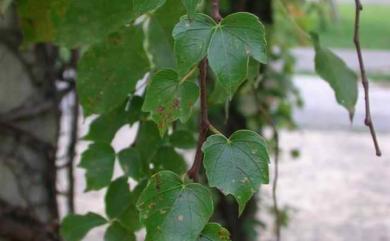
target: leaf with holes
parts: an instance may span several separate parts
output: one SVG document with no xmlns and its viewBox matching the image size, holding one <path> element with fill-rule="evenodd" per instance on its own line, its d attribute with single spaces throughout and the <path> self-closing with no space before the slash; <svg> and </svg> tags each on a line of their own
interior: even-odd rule
<svg viewBox="0 0 390 241">
<path fill-rule="evenodd" d="M 204 229 L 201 234 L 198 240 L 199 241 L 230 241 L 230 235 L 229 231 L 224 228 L 220 225 L 215 223 L 209 223 Z"/>
<path fill-rule="evenodd" d="M 265 184 L 269 183 L 269 176 L 268 169 L 269 157 L 265 141 L 261 136 L 254 132 L 247 130 L 241 130 L 236 132 L 228 139 L 222 135 L 213 135 L 209 137 L 202 147 L 204 154 L 204 165 L 210 186 L 216 187 L 226 195 L 231 194 L 235 197 L 239 205 L 239 213 L 241 214 L 244 209 L 247 202 L 259 188 L 260 184 Z"/>
<path fill-rule="evenodd" d="M 196 183 L 184 184 L 177 175 L 169 171 L 163 171 L 154 175 L 141 195 L 138 201 L 137 206 L 140 211 L 141 221 L 145 224 L 147 232 L 146 241 L 196 241 L 204 228 L 207 224 L 213 212 L 213 203 L 210 191 L 205 187 Z"/>
<path fill-rule="evenodd" d="M 82 240 L 89 231 L 94 228 L 102 225 L 108 223 L 105 219 L 99 215 L 94 213 L 88 213 L 84 215 L 79 215 L 71 214 L 65 217 L 62 223 L 60 231 L 61 235 L 65 241 L 78 241 Z"/>
<path fill-rule="evenodd" d="M 128 28 L 127 27 L 116 33 L 112 34 L 103 42 L 93 46 L 84 54 L 79 63 L 78 70 L 77 90 L 80 97 L 80 101 L 87 115 L 94 113 L 104 113 L 112 111 L 125 101 L 131 91 L 133 91 L 138 80 L 142 78 L 149 69 L 149 63 L 143 48 L 143 36 L 142 31 L 138 28 L 133 26 Z"/>
<path fill-rule="evenodd" d="M 85 173 L 87 184 L 86 191 L 98 190 L 109 185 L 113 175 L 113 171 L 115 159 L 115 152 L 112 147 L 108 144 L 102 143 L 95 143 L 90 145 L 86 151 L 82 154 L 80 163 L 80 167 L 86 169 L 86 175 Z"/>
<path fill-rule="evenodd" d="M 170 124 L 175 120 L 179 119 L 183 122 L 187 121 L 191 114 L 193 106 L 197 100 L 199 93 L 199 88 L 195 83 L 188 81 L 182 82 L 175 71 L 171 70 L 163 70 L 154 75 L 148 88 L 147 89 L 143 110 L 151 113 L 152 118 L 159 128 L 161 135 L 164 135 Z"/>
<path fill-rule="evenodd" d="M 330 50 L 321 46 L 319 41 L 319 37 L 313 34 L 312 37 L 314 43 L 315 49 L 315 68 L 317 73 L 325 80 L 326 80 L 334 91 L 336 98 L 337 102 L 341 105 L 345 107 L 349 112 L 352 121 L 353 118 L 358 97 L 358 87 L 357 76 L 354 71 L 349 68 L 342 59 L 341 59 Z"/>
</svg>

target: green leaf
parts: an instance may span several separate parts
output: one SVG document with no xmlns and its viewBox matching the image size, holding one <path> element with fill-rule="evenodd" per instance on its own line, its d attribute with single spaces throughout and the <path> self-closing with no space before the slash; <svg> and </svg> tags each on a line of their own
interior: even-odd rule
<svg viewBox="0 0 390 241">
<path fill-rule="evenodd" d="M 200 0 L 182 0 L 183 4 L 185 7 L 187 11 L 187 14 L 191 19 L 192 17 L 196 12 L 197 8 L 200 3 Z"/>
<path fill-rule="evenodd" d="M 160 7 L 165 4 L 166 0 L 133 0 L 133 6 L 134 4 L 133 10 L 133 14 L 136 18 L 137 17 L 147 12 L 152 11 Z"/>
<path fill-rule="evenodd" d="M 143 161 L 137 148 L 131 147 L 121 151 L 118 155 L 119 161 L 122 169 L 126 175 L 136 180 L 139 180 L 146 176 L 145 169 L 145 165 Z"/>
<path fill-rule="evenodd" d="M 216 75 L 218 80 L 227 91 L 231 97 L 242 81 L 247 77 L 249 60 L 253 58 L 261 63 L 267 63 L 265 32 L 264 27 L 256 16 L 248 13 L 236 13 L 230 15 L 223 19 L 216 29 L 209 46 L 208 55 L 209 63 L 211 68 Z"/>
<path fill-rule="evenodd" d="M 230 241 L 230 235 L 229 231 L 224 228 L 218 224 L 214 223 L 209 223 L 204 229 L 201 234 L 198 240 L 199 241 Z"/>
<path fill-rule="evenodd" d="M 105 198 L 106 213 L 109 218 L 112 219 L 116 218 L 122 214 L 127 208 L 131 202 L 131 195 L 127 177 L 120 177 L 112 182 L 109 186 L 106 193 Z"/>
<path fill-rule="evenodd" d="M 202 14 L 196 14 L 190 20 L 188 16 L 183 16 L 180 21 L 175 27 L 173 31 L 173 37 L 175 41 L 175 51 L 177 59 L 177 68 L 179 75 L 184 76 L 188 72 L 202 60 L 207 55 L 207 51 L 214 29 L 216 25 L 215 21 L 206 15 Z"/>
<path fill-rule="evenodd" d="M 186 162 L 185 161 L 182 156 L 177 153 L 172 146 L 163 146 L 159 148 L 157 152 L 154 156 L 151 162 L 154 166 L 153 171 L 156 172 L 163 170 L 169 170 L 174 172 L 178 174 L 184 174 L 187 168 Z"/>
<path fill-rule="evenodd" d="M 131 20 L 132 6 L 132 0 L 66 0 L 58 1 L 57 3 L 66 2 L 66 5 L 61 7 L 55 6 L 54 8 L 57 12 L 53 17 L 56 33 L 56 42 L 61 45 L 65 46 L 69 48 L 73 48 L 98 42 L 111 33 L 116 31 Z"/>
<path fill-rule="evenodd" d="M 143 48 L 143 37 L 142 31 L 138 28 L 133 26 L 129 28 L 122 28 L 119 32 L 112 34 L 104 41 L 91 47 L 82 57 L 79 62 L 77 88 L 81 103 L 87 115 L 94 113 L 105 113 L 111 111 L 119 106 L 128 96 L 130 92 L 134 90 L 136 83 L 145 75 L 149 68 L 149 63 Z"/>
<path fill-rule="evenodd" d="M 159 133 L 159 131 L 155 123 L 151 121 L 146 121 L 148 122 L 141 122 L 141 124 L 138 131 L 136 141 L 137 150 L 139 151 L 141 158 L 143 162 L 149 163 L 151 159 L 155 154 L 160 146 L 161 146 L 163 141 Z"/>
<path fill-rule="evenodd" d="M 269 159 L 265 140 L 261 136 L 254 132 L 247 130 L 241 130 L 236 132 L 228 139 L 222 135 L 211 135 L 203 145 L 202 149 L 204 153 L 204 165 L 208 179 L 209 185 L 217 188 L 226 195 L 231 194 L 235 197 L 239 205 L 239 213 L 241 214 L 244 209 L 247 202 L 259 188 L 260 184 L 265 184 L 269 183 L 268 163 Z"/>
<path fill-rule="evenodd" d="M 80 163 L 80 167 L 86 169 L 86 178 L 87 184 L 86 191 L 94 190 L 98 190 L 109 185 L 112 177 L 115 159 L 115 153 L 113 149 L 110 145 L 103 143 L 95 143 L 90 145 L 88 149 L 82 154 Z"/>
<path fill-rule="evenodd" d="M 77 241 L 82 240 L 89 231 L 94 228 L 102 225 L 108 222 L 104 218 L 97 214 L 93 213 L 88 213 L 85 215 L 79 215 L 71 214 L 66 216 L 62 222 L 60 232 L 65 241 Z"/>
<path fill-rule="evenodd" d="M 127 100 L 126 102 L 113 110 L 109 112 L 102 114 L 91 123 L 90 128 L 88 134 L 84 138 L 85 140 L 89 140 L 97 142 L 102 142 L 110 144 L 115 135 L 120 128 L 124 125 L 128 123 L 128 119 L 129 113 L 125 111 Z"/>
<path fill-rule="evenodd" d="M 104 236 L 104 241 L 136 241 L 136 237 L 135 237 L 134 233 L 130 232 L 124 228 L 118 223 L 117 222 L 113 222 L 107 229 Z"/>
<path fill-rule="evenodd" d="M 186 81 L 184 82 L 180 81 L 176 72 L 172 70 L 162 70 L 154 75 L 148 88 L 147 89 L 143 110 L 151 113 L 152 118 L 159 128 L 161 135 L 164 135 L 170 124 L 179 118 L 181 122 L 185 122 L 190 118 L 193 106 L 197 100 L 199 93 L 199 88 L 192 82 Z"/>
<path fill-rule="evenodd" d="M 173 39 L 171 34 L 174 27 L 184 13 L 185 11 L 182 5 L 177 3 L 177 0 L 167 0 L 163 6 L 153 13 L 149 15 L 147 19 L 144 23 L 143 27 L 145 34 L 145 48 L 148 53 L 150 61 L 155 69 L 176 68 L 176 62 L 174 53 L 173 48 Z"/>
<path fill-rule="evenodd" d="M 213 203 L 210 191 L 205 187 L 199 184 L 193 183 L 187 184 L 183 183 L 177 175 L 169 171 L 163 171 L 153 176 L 137 202 L 137 206 L 140 211 L 141 221 L 146 225 L 147 235 L 145 241 L 196 241 L 213 213 Z"/>
<path fill-rule="evenodd" d="M 190 149 L 195 147 L 196 143 L 196 141 L 194 135 L 191 131 L 185 130 L 176 130 L 178 131 L 174 131 L 170 137 L 170 143 L 175 147 L 182 149 Z"/>
<path fill-rule="evenodd" d="M 175 41 L 175 49 L 177 57 L 178 67 L 178 72 L 182 75 L 186 73 L 203 58 L 207 55 L 209 62 L 211 68 L 216 75 L 217 79 L 231 97 L 235 91 L 247 76 L 248 72 L 248 65 L 251 57 L 262 64 L 267 62 L 265 34 L 264 27 L 256 16 L 248 13 L 236 13 L 228 16 L 217 25 L 209 16 L 201 14 L 195 14 L 191 20 L 188 16 L 184 16 L 174 29 L 173 34 Z"/>
<path fill-rule="evenodd" d="M 337 102 L 348 110 L 352 121 L 358 97 L 358 87 L 357 76 L 354 71 L 349 68 L 342 59 L 341 59 L 330 50 L 321 46 L 319 40 L 318 36 L 313 35 L 313 40 L 315 47 L 315 68 L 320 77 L 327 81 L 333 90 L 334 90 Z"/>
</svg>

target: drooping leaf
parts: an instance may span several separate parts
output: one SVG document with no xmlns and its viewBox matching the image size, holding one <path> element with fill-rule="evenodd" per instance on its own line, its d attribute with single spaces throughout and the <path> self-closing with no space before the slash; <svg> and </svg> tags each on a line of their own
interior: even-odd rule
<svg viewBox="0 0 390 241">
<path fill-rule="evenodd" d="M 121 151 L 118 155 L 119 161 L 122 169 L 125 173 L 127 176 L 131 177 L 136 180 L 140 180 L 146 176 L 145 170 L 146 162 L 146 160 L 144 164 L 144 160 L 141 159 L 141 155 L 136 147 L 131 147 Z"/>
<path fill-rule="evenodd" d="M 156 9 L 160 7 L 165 4 L 166 0 L 133 0 L 133 16 L 136 17 L 137 17 L 145 13 Z"/>
<path fill-rule="evenodd" d="M 148 19 L 144 23 L 143 27 L 145 34 L 145 47 L 148 53 L 150 61 L 155 69 L 176 68 L 176 62 L 174 53 L 173 48 L 173 44 L 172 31 L 174 27 L 184 13 L 185 11 L 183 6 L 180 3 L 179 5 L 177 0 L 167 0 L 165 4 L 160 8 L 152 14 L 148 15 Z"/>
<path fill-rule="evenodd" d="M 104 236 L 104 241 L 136 241 L 136 238 L 133 232 L 131 232 L 124 228 L 117 222 L 113 222 L 107 229 Z"/>
<path fill-rule="evenodd" d="M 210 67 L 216 75 L 218 80 L 227 91 L 230 96 L 232 96 L 236 89 L 247 76 L 249 59 L 252 58 L 261 63 L 267 63 L 265 32 L 264 27 L 256 16 L 248 13 L 236 13 L 230 15 L 223 19 L 216 29 L 209 46 L 208 55 Z"/>
<path fill-rule="evenodd" d="M 67 2 L 61 8 L 55 5 L 56 14 L 53 14 L 54 25 L 56 32 L 56 42 L 61 45 L 72 48 L 99 42 L 111 33 L 118 30 L 131 20 L 132 8 L 132 0 L 66 0 L 68 1 L 61 0 L 56 3 Z"/>
<path fill-rule="evenodd" d="M 109 144 L 101 143 L 95 143 L 90 145 L 86 151 L 82 154 L 80 163 L 80 167 L 86 169 L 86 175 L 85 173 L 87 184 L 86 191 L 94 190 L 98 190 L 109 185 L 112 177 L 115 159 L 115 153 L 113 149 Z"/>
<path fill-rule="evenodd" d="M 195 66 L 207 55 L 207 51 L 214 29 L 216 25 L 215 21 L 206 15 L 202 14 L 195 14 L 191 19 L 187 16 L 183 16 L 180 21 L 175 27 L 173 31 L 173 37 L 175 40 L 175 51 L 177 59 L 177 68 L 179 75 L 184 76 L 188 72 Z"/>
<path fill-rule="evenodd" d="M 230 235 L 229 231 L 224 228 L 218 224 L 214 223 L 209 223 L 204 229 L 201 234 L 198 240 L 199 241 L 230 241 Z"/>
<path fill-rule="evenodd" d="M 142 31 L 135 26 L 122 28 L 119 32 L 112 34 L 104 41 L 91 47 L 82 57 L 79 62 L 78 71 L 77 89 L 80 97 L 80 101 L 87 115 L 93 113 L 105 113 L 111 111 L 119 106 L 128 96 L 130 92 L 134 90 L 136 83 L 145 75 L 149 68 L 149 63 L 143 48 L 143 37 Z"/>
<path fill-rule="evenodd" d="M 176 130 L 178 131 L 174 131 L 170 137 L 170 143 L 175 147 L 182 149 L 190 149 L 195 147 L 196 143 L 196 141 L 194 135 L 191 131 L 185 130 Z"/>
<path fill-rule="evenodd" d="M 94 228 L 102 225 L 108 222 L 104 218 L 97 214 L 93 213 L 88 213 L 84 215 L 79 215 L 71 214 L 65 217 L 62 223 L 60 231 L 61 235 L 65 241 L 78 241 L 82 240 L 89 231 Z"/>
<path fill-rule="evenodd" d="M 191 18 L 192 18 L 192 16 L 196 13 L 197 7 L 200 3 L 200 0 L 182 0 L 183 4 L 185 7 L 187 11 L 187 15 Z"/>
<path fill-rule="evenodd" d="M 192 111 L 192 107 L 198 99 L 199 91 L 197 85 L 192 82 L 186 81 L 182 82 L 175 71 L 171 70 L 163 70 L 154 75 L 148 88 L 147 89 L 143 110 L 151 113 L 152 118 L 157 124 L 161 135 L 164 135 L 170 124 L 175 120 L 180 119 L 182 123 L 188 120 Z"/>
<path fill-rule="evenodd" d="M 84 138 L 85 140 L 89 140 L 97 142 L 102 142 L 110 144 L 114 137 L 117 131 L 124 125 L 128 123 L 128 117 L 129 113 L 125 110 L 127 102 L 126 102 L 113 110 L 109 112 L 102 114 L 91 123 L 90 128 L 88 134 Z"/>
<path fill-rule="evenodd" d="M 122 214 L 127 208 L 131 202 L 131 195 L 127 177 L 120 177 L 112 182 L 109 186 L 106 193 L 105 197 L 105 201 L 106 213 L 109 218 L 112 219 L 116 218 Z"/>
<path fill-rule="evenodd" d="M 267 184 L 269 180 L 268 166 L 269 158 L 265 141 L 261 136 L 254 132 L 247 130 L 241 130 L 236 132 L 228 139 L 222 135 L 213 135 L 209 137 L 202 147 L 204 154 L 204 165 L 210 187 L 216 187 L 226 195 L 231 194 L 235 197 L 239 205 L 240 215 L 244 209 L 247 202 L 259 188 L 260 184 Z"/>
<path fill-rule="evenodd" d="M 199 184 L 193 183 L 187 184 L 183 183 L 177 175 L 169 171 L 163 171 L 154 175 L 141 195 L 138 201 L 137 206 L 140 212 L 142 222 L 146 225 L 147 235 L 145 241 L 196 241 L 207 223 L 213 212 L 213 202 L 209 190 L 205 187 Z"/>
<path fill-rule="evenodd" d="M 167 170 L 172 171 L 178 174 L 182 174 L 186 171 L 187 167 L 186 163 L 182 156 L 177 153 L 172 146 L 163 146 L 159 148 L 157 152 L 154 156 L 151 162 L 154 166 L 153 172 L 157 172 L 163 170 Z"/>
<path fill-rule="evenodd" d="M 315 48 L 315 68 L 320 77 L 327 81 L 333 90 L 335 94 L 337 102 L 348 110 L 352 121 L 358 97 L 358 87 L 357 76 L 354 71 L 349 68 L 342 59 L 341 59 L 330 50 L 326 48 L 321 46 L 318 36 L 313 35 L 313 40 Z"/>
</svg>

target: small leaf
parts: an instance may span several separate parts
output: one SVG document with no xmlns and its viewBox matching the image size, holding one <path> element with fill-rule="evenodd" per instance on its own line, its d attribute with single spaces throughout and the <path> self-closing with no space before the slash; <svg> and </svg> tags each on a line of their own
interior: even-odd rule
<svg viewBox="0 0 390 241">
<path fill-rule="evenodd" d="M 202 14 L 196 14 L 190 20 L 187 16 L 183 16 L 180 21 L 175 27 L 173 31 L 173 37 L 175 40 L 175 51 L 177 59 L 177 68 L 179 75 L 184 76 L 188 72 L 203 59 L 207 55 L 207 51 L 213 32 L 213 28 L 216 24 L 213 19 L 206 15 Z"/>
<path fill-rule="evenodd" d="M 186 162 L 185 161 L 182 156 L 177 153 L 174 149 L 173 147 L 167 146 L 163 146 L 159 148 L 157 152 L 154 156 L 151 162 L 152 164 L 153 162 L 154 167 L 153 171 L 156 172 L 163 170 L 167 170 L 172 171 L 178 174 L 184 174 L 187 168 Z"/>
<path fill-rule="evenodd" d="M 64 6 L 52 6 L 57 12 L 53 16 L 56 33 L 56 42 L 61 45 L 65 46 L 69 48 L 73 48 L 98 42 L 103 39 L 111 33 L 117 31 L 122 26 L 131 20 L 132 4 L 132 0 L 71 0 L 67 1 L 56 1 L 56 5 L 62 2 L 68 3 Z M 48 1 L 46 0 L 37 0 L 37 2 L 42 1 Z"/>
<path fill-rule="evenodd" d="M 211 135 L 203 145 L 202 149 L 204 153 L 204 165 L 210 187 L 216 187 L 226 195 L 231 194 L 235 197 L 239 205 L 239 213 L 241 214 L 244 209 L 247 202 L 259 188 L 260 184 L 267 184 L 269 181 L 268 164 L 269 160 L 266 144 L 263 138 L 256 133 L 248 130 L 241 130 L 236 132 L 228 139 L 222 135 Z"/>
<path fill-rule="evenodd" d="M 267 61 L 265 33 L 264 27 L 256 16 L 248 13 L 236 13 L 228 16 L 218 25 L 210 43 L 210 46 L 208 50 L 208 55 L 210 67 L 216 75 L 218 80 L 226 90 L 231 97 L 236 89 L 247 76 L 248 70 L 248 65 L 250 57 L 261 63 L 266 63 Z"/>
<path fill-rule="evenodd" d="M 336 99 L 338 103 L 346 108 L 349 112 L 352 121 L 358 97 L 358 89 L 357 76 L 354 71 L 349 68 L 342 59 L 341 59 L 330 50 L 321 46 L 319 40 L 318 36 L 313 34 L 313 40 L 315 47 L 316 54 L 315 57 L 315 67 L 316 71 L 323 79 L 327 81 L 335 93 Z"/>
<path fill-rule="evenodd" d="M 196 84 L 188 81 L 181 83 L 176 72 L 172 70 L 162 70 L 153 77 L 149 86 L 147 89 L 143 110 L 151 113 L 153 121 L 157 123 L 161 135 L 164 135 L 170 124 L 179 118 L 181 122 L 185 122 L 190 118 L 193 106 L 197 100 L 199 93 L 199 89 Z"/>
<path fill-rule="evenodd" d="M 146 225 L 147 235 L 145 241 L 196 241 L 213 213 L 213 203 L 210 191 L 205 187 L 197 183 L 184 184 L 177 175 L 169 171 L 163 171 L 154 175 L 141 195 L 138 201 L 137 206 L 140 211 L 141 221 Z"/>
<path fill-rule="evenodd" d="M 183 4 L 185 7 L 187 11 L 187 14 L 191 19 L 192 17 L 196 12 L 197 8 L 200 3 L 200 0 L 182 0 Z"/>
<path fill-rule="evenodd" d="M 109 186 L 106 193 L 105 198 L 106 213 L 109 218 L 113 219 L 121 215 L 127 208 L 131 202 L 131 195 L 127 177 L 120 177 L 112 182 Z"/>
<path fill-rule="evenodd" d="M 170 143 L 175 147 L 182 149 L 190 149 L 195 147 L 196 143 L 196 141 L 194 135 L 191 131 L 185 130 L 178 130 L 174 132 L 173 132 L 171 136 L 170 137 Z"/>
<path fill-rule="evenodd" d="M 113 222 L 107 229 L 104 236 L 104 241 L 136 241 L 136 237 L 135 237 L 134 233 L 130 232 L 124 228 L 117 222 Z"/>
<path fill-rule="evenodd" d="M 110 145 L 102 143 L 94 143 L 82 154 L 80 163 L 80 167 L 86 169 L 86 178 L 87 184 L 86 191 L 98 190 L 109 185 L 112 177 L 115 159 L 115 153 L 113 149 Z"/>
<path fill-rule="evenodd" d="M 198 240 L 199 241 L 231 241 L 230 239 L 230 235 L 229 231 L 224 228 L 218 224 L 214 223 L 209 223 L 204 229 L 201 234 Z"/>
<path fill-rule="evenodd" d="M 155 154 L 160 146 L 161 146 L 163 141 L 159 133 L 159 131 L 155 123 L 151 121 L 146 121 L 148 122 L 141 122 L 141 124 L 138 130 L 136 141 L 136 143 L 137 149 L 141 157 L 142 162 L 144 162 L 149 163 L 151 159 Z"/>
<path fill-rule="evenodd" d="M 91 47 L 82 57 L 79 62 L 77 88 L 81 103 L 87 115 L 94 113 L 105 113 L 113 110 L 126 100 L 130 92 L 134 90 L 136 83 L 145 75 L 149 68 L 149 63 L 143 48 L 143 39 L 142 32 L 139 28 L 133 27 L 128 28 L 122 28 L 119 32 L 112 34 L 104 41 Z"/>
<path fill-rule="evenodd" d="M 127 176 L 131 177 L 136 180 L 139 180 L 146 176 L 145 170 L 145 166 L 143 161 L 137 149 L 138 148 L 131 147 L 121 151 L 118 155 L 119 161 L 122 169 Z"/>
<path fill-rule="evenodd" d="M 94 228 L 102 225 L 108 222 L 104 218 L 97 214 L 93 213 L 88 213 L 85 215 L 79 215 L 71 214 L 65 217 L 62 223 L 60 232 L 65 241 L 77 241 L 82 240 L 89 231 Z"/>
</svg>

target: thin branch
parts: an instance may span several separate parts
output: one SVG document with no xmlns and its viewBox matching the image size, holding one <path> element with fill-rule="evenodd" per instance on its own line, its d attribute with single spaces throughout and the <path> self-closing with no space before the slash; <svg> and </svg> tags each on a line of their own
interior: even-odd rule
<svg viewBox="0 0 390 241">
<path fill-rule="evenodd" d="M 365 126 L 369 127 L 375 148 L 377 157 L 382 155 L 376 135 L 373 121 L 371 115 L 370 105 L 369 90 L 369 84 L 366 72 L 362 54 L 360 43 L 360 32 L 359 34 L 360 26 L 360 13 L 363 9 L 363 6 L 360 0 L 355 0 L 355 9 L 356 15 L 355 13 L 354 36 L 354 43 L 356 48 L 361 74 L 362 82 L 364 90 L 365 100 Z"/>
<path fill-rule="evenodd" d="M 214 20 L 218 23 L 222 20 L 222 17 L 220 13 L 220 1 L 218 0 L 211 0 L 212 6 L 212 16 Z"/>
<path fill-rule="evenodd" d="M 206 140 L 207 134 L 210 124 L 208 118 L 207 95 L 207 73 L 208 63 L 207 59 L 203 59 L 199 65 L 200 75 L 200 104 L 201 108 L 200 113 L 199 136 L 197 146 L 195 157 L 194 161 L 192 166 L 187 173 L 188 177 L 196 181 L 198 178 L 199 171 L 202 165 L 203 158 L 203 154 L 201 148 L 203 144 Z"/>
</svg>

